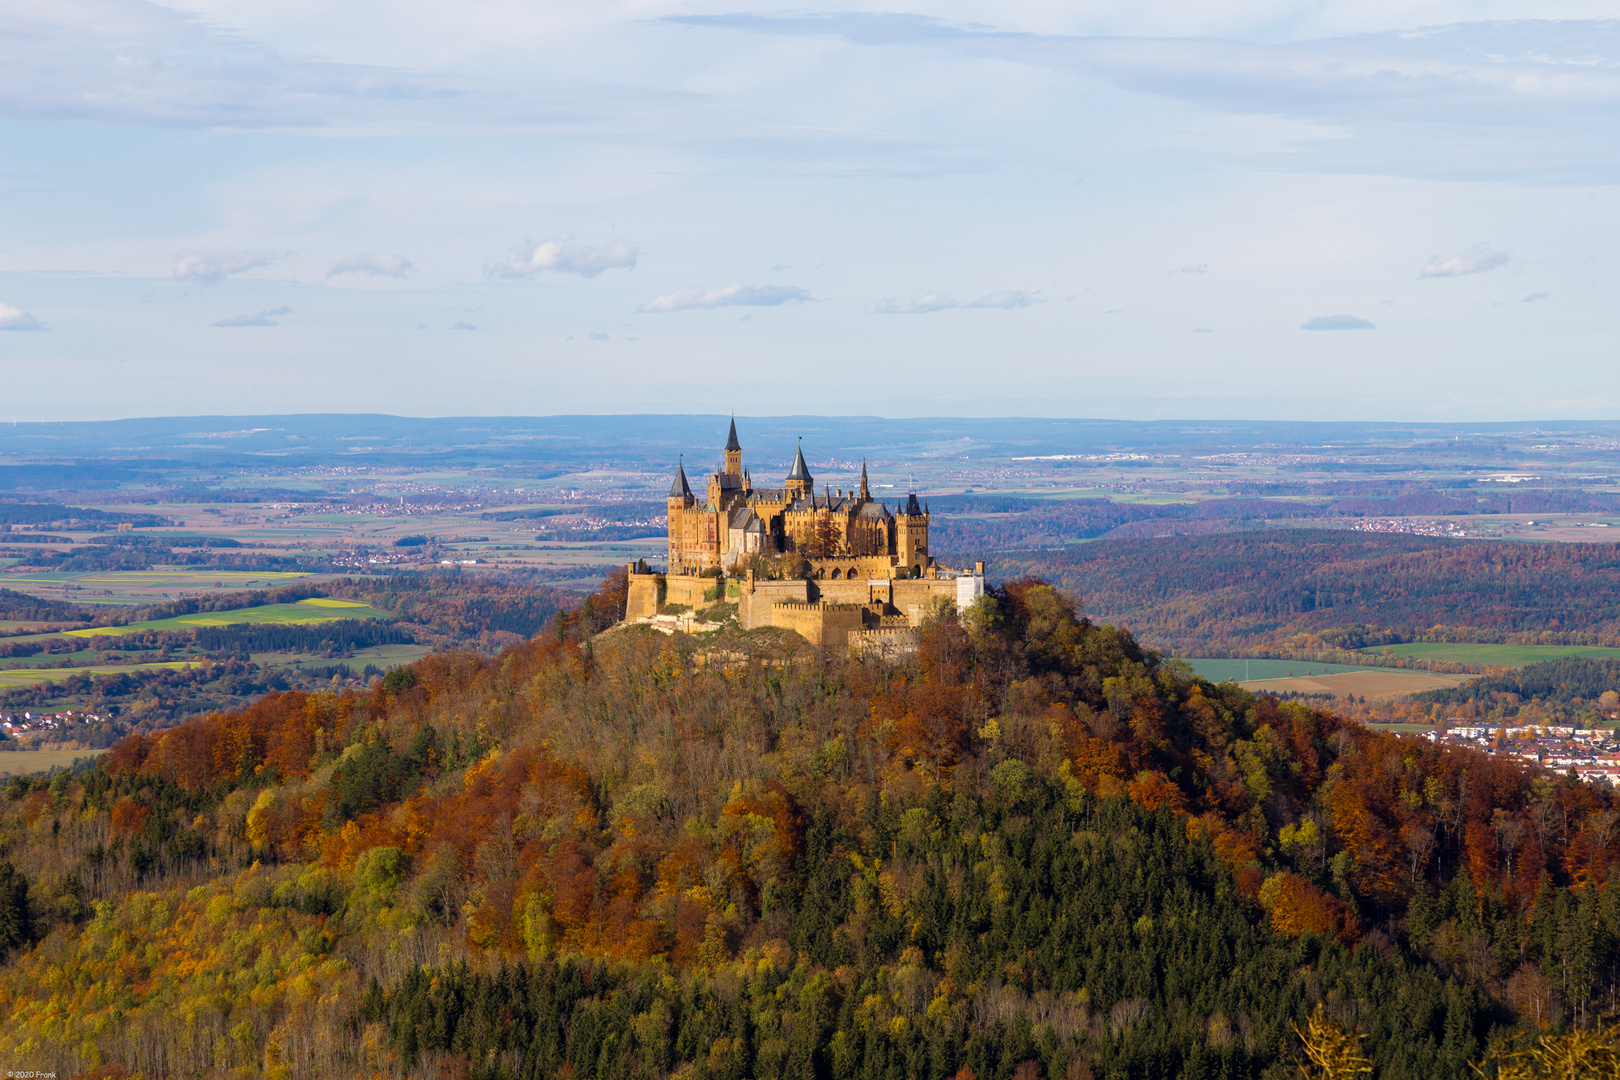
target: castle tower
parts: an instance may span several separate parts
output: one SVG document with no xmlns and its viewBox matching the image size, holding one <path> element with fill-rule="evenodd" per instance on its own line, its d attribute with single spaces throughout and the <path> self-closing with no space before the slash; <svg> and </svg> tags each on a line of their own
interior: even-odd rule
<svg viewBox="0 0 1620 1080">
<path fill-rule="evenodd" d="M 684 471 L 684 462 L 683 457 L 678 466 L 678 471 L 668 495 L 669 511 L 689 509 L 695 500 L 686 475 Z"/>
<path fill-rule="evenodd" d="M 896 514 L 896 548 L 897 572 L 904 575 L 914 572 L 919 575 L 927 570 L 932 561 L 928 554 L 928 526 L 929 516 L 925 508 L 921 506 L 914 492 L 909 494 L 901 512 Z"/>
<path fill-rule="evenodd" d="M 792 469 L 786 479 L 785 486 L 791 498 L 813 497 L 813 478 L 809 471 L 803 455 L 801 445 L 797 450 Z"/>
<path fill-rule="evenodd" d="M 859 497 L 862 502 L 868 501 L 870 497 L 866 460 L 863 457 L 863 462 L 860 480 Z"/>
<path fill-rule="evenodd" d="M 741 449 L 736 430 L 734 417 L 732 417 L 728 439 L 724 448 L 725 454 L 725 472 L 730 475 L 737 476 L 742 475 Z"/>
</svg>

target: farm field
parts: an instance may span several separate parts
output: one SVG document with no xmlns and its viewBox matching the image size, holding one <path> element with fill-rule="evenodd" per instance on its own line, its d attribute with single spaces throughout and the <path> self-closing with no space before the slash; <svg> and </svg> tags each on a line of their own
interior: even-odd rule
<svg viewBox="0 0 1620 1080">
<path fill-rule="evenodd" d="M 27 775 L 46 771 L 55 768 L 66 768 L 71 766 L 76 759 L 93 758 L 107 752 L 101 749 L 81 749 L 77 750 L 35 750 L 0 752 L 0 775 Z"/>
<path fill-rule="evenodd" d="M 276 588 L 313 575 L 307 573 L 287 571 L 235 571 L 203 568 L 199 569 L 161 569 L 60 573 L 30 572 L 0 576 L 0 586 L 48 599 L 69 601 L 74 603 L 127 605 L 157 602 L 184 593 Z"/>
<path fill-rule="evenodd" d="M 0 670 L 0 690 L 8 689 L 40 682 L 58 681 L 78 675 L 102 675 L 163 670 L 175 670 L 197 666 L 203 661 L 167 661 L 139 664 L 113 665 L 97 665 L 63 668 L 16 668 Z"/>
<path fill-rule="evenodd" d="M 1315 663 L 1293 660 L 1226 658 L 1181 658 L 1191 665 L 1199 676 L 1213 682 L 1232 681 L 1240 682 L 1301 676 L 1384 670 L 1370 666 Z"/>
<path fill-rule="evenodd" d="M 1380 655 L 1388 653 L 1398 657 L 1454 662 L 1473 665 L 1491 665 L 1514 668 L 1537 662 L 1572 657 L 1601 658 L 1620 658 L 1620 648 L 1592 646 L 1530 646 L 1495 644 L 1414 643 L 1364 649 L 1363 653 Z"/>
<path fill-rule="evenodd" d="M 84 648 L 68 653 L 51 653 L 44 656 L 37 655 L 0 660 L 0 672 L 11 669 L 37 668 L 47 664 L 55 666 L 65 663 L 74 664 L 87 664 L 140 655 L 136 650 L 121 650 L 104 652 L 88 648 Z"/>
<path fill-rule="evenodd" d="M 1363 669 L 1333 674 L 1287 678 L 1260 679 L 1238 682 L 1243 689 L 1256 693 L 1293 693 L 1342 697 L 1352 695 L 1374 699 L 1388 699 L 1425 691 L 1453 687 L 1476 677 L 1472 675 L 1448 675 L 1398 669 Z"/>
<path fill-rule="evenodd" d="M 250 654 L 252 662 L 265 666 L 296 665 L 303 664 L 320 666 L 342 663 L 357 669 L 369 663 L 384 667 L 390 667 L 411 663 L 429 654 L 432 650 L 425 646 L 410 644 L 389 644 L 356 649 L 351 653 L 336 660 L 313 653 L 266 652 Z"/>
<path fill-rule="evenodd" d="M 122 635 L 148 630 L 180 630 L 251 623 L 256 624 L 309 624 L 356 618 L 388 619 L 388 614 L 359 602 L 325 598 L 311 598 L 288 604 L 274 604 L 220 611 L 201 612 L 162 620 L 150 620 L 117 627 L 102 627 L 68 631 L 68 635 L 87 638 L 99 636 Z"/>
</svg>

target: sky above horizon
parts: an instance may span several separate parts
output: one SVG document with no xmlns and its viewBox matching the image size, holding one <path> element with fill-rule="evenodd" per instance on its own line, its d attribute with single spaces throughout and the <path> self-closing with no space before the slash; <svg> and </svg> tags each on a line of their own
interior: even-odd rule
<svg viewBox="0 0 1620 1080">
<path fill-rule="evenodd" d="M 1145 1 L 851 4 L 823 8 L 716 0 L 248 3 L 243 0 L 0 0 L 0 364 L 6 386 L 0 421 L 313 411 L 443 415 L 670 412 L 1444 420 L 1603 418 L 1619 415 L 1620 23 L 1590 0 L 1235 0 L 1217 5 Z"/>
</svg>

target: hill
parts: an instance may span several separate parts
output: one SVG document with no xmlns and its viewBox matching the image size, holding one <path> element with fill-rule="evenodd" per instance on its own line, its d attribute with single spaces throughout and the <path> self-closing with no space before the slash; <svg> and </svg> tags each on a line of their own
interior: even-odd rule
<svg viewBox="0 0 1620 1080">
<path fill-rule="evenodd" d="M 900 665 L 823 656 L 776 634 L 665 637 L 645 628 L 604 632 L 621 602 L 611 587 L 542 634 L 493 658 L 437 653 L 356 693 L 287 693 L 118 745 L 87 771 L 6 788 L 0 922 L 13 951 L 0 976 L 0 1055 L 68 1075 L 99 1065 L 105 1075 L 463 1075 L 471 1077 L 1280 1077 L 1292 1072 L 1296 1023 L 1313 1010 L 1362 1032 L 1379 1077 L 1462 1077 L 1504 1031 L 1579 1023 L 1612 1007 L 1620 953 L 1619 813 L 1613 794 L 1473 753 L 1405 741 L 1317 712 L 1202 681 L 1115 628 L 1083 620 L 1045 583 L 1020 580 L 963 614 L 930 624 L 916 656 Z"/>
<path fill-rule="evenodd" d="M 991 566 L 1004 579 L 1032 573 L 1074 592 L 1095 617 L 1122 622 L 1152 646 L 1188 656 L 1222 656 L 1227 652 L 1270 648 L 1305 653 L 1417 641 L 1494 642 L 1521 644 L 1620 645 L 1620 544 L 1539 544 L 1446 539 L 1333 530 L 1302 529 L 1157 539 L 1151 542 L 1108 539 L 1058 552 L 1004 553 Z"/>
<path fill-rule="evenodd" d="M 1431 691 L 1418 696 L 1418 701 L 1442 703 L 1464 719 L 1476 719 L 1561 724 L 1579 720 L 1592 727 L 1620 713 L 1620 660 L 1571 657 L 1527 665 L 1517 670 L 1473 680 L 1453 688 Z"/>
</svg>

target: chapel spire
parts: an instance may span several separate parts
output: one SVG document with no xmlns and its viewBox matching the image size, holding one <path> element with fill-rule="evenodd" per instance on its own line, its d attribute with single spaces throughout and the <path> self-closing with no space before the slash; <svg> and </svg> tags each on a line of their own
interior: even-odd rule
<svg viewBox="0 0 1620 1080">
<path fill-rule="evenodd" d="M 731 420 L 728 438 L 724 448 L 725 466 L 725 473 L 734 476 L 741 476 L 742 472 L 741 455 L 741 447 L 737 435 L 734 416 Z"/>
</svg>

